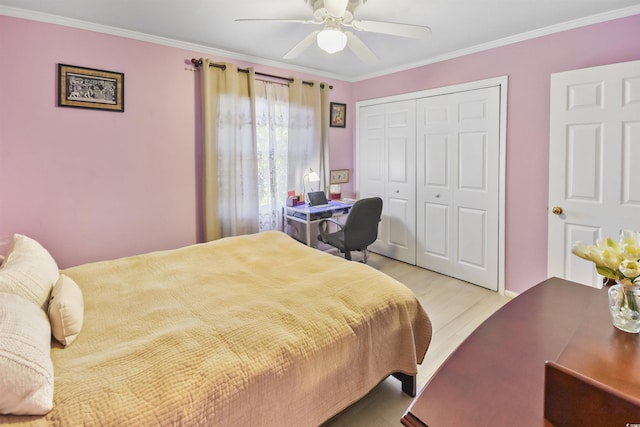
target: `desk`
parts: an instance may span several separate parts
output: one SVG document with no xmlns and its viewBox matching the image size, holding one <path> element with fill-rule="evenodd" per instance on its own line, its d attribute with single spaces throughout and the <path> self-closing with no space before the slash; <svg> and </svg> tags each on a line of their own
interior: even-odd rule
<svg viewBox="0 0 640 427">
<path fill-rule="evenodd" d="M 307 204 L 292 207 L 286 206 L 283 209 L 283 231 L 285 231 L 286 222 L 289 220 L 305 224 L 306 228 L 306 244 L 311 247 L 311 224 L 319 222 L 322 218 L 313 219 L 314 217 L 322 215 L 322 214 L 331 213 L 331 216 L 335 216 L 347 214 L 355 202 L 355 200 L 350 200 L 344 199 L 342 200 L 331 200 L 327 206 L 317 207 L 313 207 Z"/>
<path fill-rule="evenodd" d="M 612 324 L 609 312 L 606 289 L 596 289 L 557 278 L 551 278 L 533 287 L 506 304 L 476 329 L 444 363 L 421 391 L 401 421 L 404 426 L 435 427 L 464 426 L 484 427 L 509 426 L 616 426 L 640 422 L 640 336 L 619 331 Z M 570 392 L 566 389 L 549 390 L 548 377 L 545 391 L 545 361 L 555 362 L 577 373 L 590 382 L 601 384 L 610 392 L 603 405 L 582 393 Z M 553 406 L 561 408 L 562 412 L 555 424 L 545 417 L 546 409 L 554 410 Z M 616 398 L 623 397 L 629 404 L 611 400 Z M 545 394 L 552 399 L 545 402 Z"/>
</svg>

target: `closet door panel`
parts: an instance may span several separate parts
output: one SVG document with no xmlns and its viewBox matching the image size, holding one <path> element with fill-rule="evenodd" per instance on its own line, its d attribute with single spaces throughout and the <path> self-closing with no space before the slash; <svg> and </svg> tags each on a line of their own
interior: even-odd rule
<svg viewBox="0 0 640 427">
<path fill-rule="evenodd" d="M 388 243 L 392 248 L 392 252 L 399 250 L 404 250 L 412 246 L 413 235 L 409 235 L 406 225 L 401 219 L 409 216 L 409 207 L 406 200 L 392 197 L 387 197 L 387 203 L 386 214 L 388 217 L 389 236 Z"/>
<path fill-rule="evenodd" d="M 417 106 L 417 185 L 416 192 L 417 196 L 416 261 L 418 265 L 449 276 L 453 276 L 453 236 L 451 227 L 452 221 L 452 184 L 451 157 L 454 152 L 452 145 L 452 135 L 449 130 L 455 117 L 455 113 L 446 102 L 446 94 L 419 100 Z"/>
<path fill-rule="evenodd" d="M 486 245 L 487 236 L 486 235 L 486 211 L 481 209 L 460 208 L 458 211 L 458 231 L 457 235 L 458 239 L 456 243 L 457 251 L 457 256 L 456 263 L 465 265 L 475 268 L 486 268 L 486 257 L 483 249 Z"/>
<path fill-rule="evenodd" d="M 453 232 L 457 250 L 454 267 L 454 277 L 497 291 L 498 271 L 498 231 L 499 163 L 499 89 L 494 87 L 456 94 L 455 104 L 459 115 L 456 128 L 457 138 L 455 159 L 456 163 L 453 167 L 456 171 L 453 211 L 456 228 Z"/>
<path fill-rule="evenodd" d="M 417 187 L 418 220 L 417 235 L 417 265 L 495 290 L 498 286 L 498 208 L 499 186 L 499 87 L 441 95 L 418 100 L 417 109 L 418 122 L 417 131 L 418 148 Z"/>
<path fill-rule="evenodd" d="M 416 253 L 418 266 L 427 257 L 430 261 L 430 269 L 448 275 L 452 275 L 451 242 L 450 226 L 452 213 L 451 208 L 450 144 L 450 138 L 448 133 L 440 131 L 436 125 L 444 123 L 449 114 L 442 114 L 442 109 L 438 108 L 434 113 L 428 109 L 419 117 L 418 132 L 423 131 L 422 136 L 418 141 L 417 148 L 417 181 L 416 193 L 422 196 L 417 198 L 417 226 Z M 423 132 L 427 126 L 433 129 L 432 133 Z"/>
<path fill-rule="evenodd" d="M 431 269 L 450 276 L 453 275 L 451 256 L 451 250 L 450 221 L 451 215 L 449 206 L 445 204 L 425 203 L 419 211 L 424 212 L 424 215 L 419 216 L 417 220 L 421 223 L 417 228 L 423 230 L 423 234 L 431 237 L 427 240 L 423 240 L 423 246 L 420 248 L 422 257 L 428 256 L 431 261 Z"/>
<path fill-rule="evenodd" d="M 383 254 L 407 263 L 414 264 L 416 259 L 415 247 L 415 218 L 416 210 L 415 197 L 416 179 L 415 159 L 416 149 L 415 100 L 396 102 L 385 104 L 385 139 L 386 157 L 385 174 L 386 178 L 383 202 L 383 216 L 382 220 L 383 234 L 385 239 L 382 243 Z M 374 250 L 378 249 L 377 245 Z"/>
<path fill-rule="evenodd" d="M 385 114 L 383 105 L 376 105 L 361 108 L 359 112 L 359 143 L 357 177 L 360 198 L 373 197 L 380 197 L 384 199 L 386 154 L 385 143 Z M 369 248 L 383 247 L 382 242 L 387 240 L 387 229 L 381 221 L 379 225 L 378 240 Z"/>
</svg>

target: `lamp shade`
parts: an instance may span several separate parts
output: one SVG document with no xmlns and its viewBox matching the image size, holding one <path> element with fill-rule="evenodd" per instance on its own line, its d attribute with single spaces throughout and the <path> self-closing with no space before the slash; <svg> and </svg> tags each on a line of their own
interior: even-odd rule
<svg viewBox="0 0 640 427">
<path fill-rule="evenodd" d="M 308 179 L 310 183 L 313 182 L 318 182 L 320 181 L 320 177 L 319 176 L 316 172 L 312 170 L 308 175 Z"/>
<path fill-rule="evenodd" d="M 341 30 L 334 28 L 325 28 L 317 34 L 317 43 L 320 48 L 325 51 L 331 54 L 338 52 L 342 50 L 346 47 L 347 41 L 347 36 Z"/>
</svg>

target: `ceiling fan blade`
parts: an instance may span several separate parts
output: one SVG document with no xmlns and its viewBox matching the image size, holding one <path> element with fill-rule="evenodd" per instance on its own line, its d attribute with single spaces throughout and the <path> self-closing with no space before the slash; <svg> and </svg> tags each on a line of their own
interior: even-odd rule
<svg viewBox="0 0 640 427">
<path fill-rule="evenodd" d="M 345 33 L 347 37 L 347 45 L 360 60 L 369 65 L 375 65 L 379 60 L 375 54 L 364 44 L 364 42 L 353 33 L 347 30 Z"/>
<path fill-rule="evenodd" d="M 316 41 L 317 34 L 321 31 L 317 30 L 312 32 L 296 45 L 288 52 L 284 55 L 283 59 L 292 59 L 297 57 L 312 44 Z"/>
<path fill-rule="evenodd" d="M 429 37 L 431 34 L 431 30 L 429 27 L 425 26 L 376 21 L 354 20 L 351 25 L 356 30 L 386 34 L 411 38 L 422 39 Z"/>
<path fill-rule="evenodd" d="M 341 18 L 344 16 L 349 0 L 324 0 L 324 7 L 328 14 L 333 17 L 337 18 Z"/>
<path fill-rule="evenodd" d="M 314 20 L 306 19 L 271 19 L 265 18 L 267 19 L 259 18 L 242 18 L 233 20 L 236 22 L 254 21 L 275 22 L 291 23 L 312 24 L 321 24 L 323 23 Z"/>
</svg>

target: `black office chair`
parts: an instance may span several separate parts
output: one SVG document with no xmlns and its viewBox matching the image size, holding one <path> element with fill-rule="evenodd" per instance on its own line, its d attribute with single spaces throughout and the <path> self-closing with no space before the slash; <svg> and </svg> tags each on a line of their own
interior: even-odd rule
<svg viewBox="0 0 640 427">
<path fill-rule="evenodd" d="M 346 221 L 344 225 L 333 219 L 324 219 L 319 222 L 319 233 L 318 240 L 335 247 L 345 254 L 345 259 L 351 260 L 351 251 L 361 251 L 364 255 L 364 263 L 367 264 L 367 247 L 377 239 L 378 231 L 378 224 L 381 218 L 383 203 L 382 199 L 378 197 L 359 199 L 351 208 Z M 328 232 L 329 223 L 335 223 L 338 227 L 338 231 L 331 233 Z"/>
</svg>

